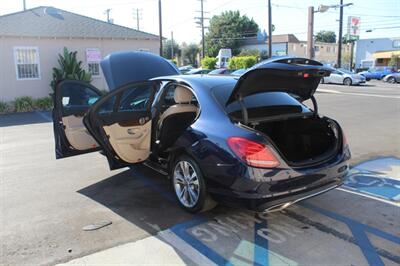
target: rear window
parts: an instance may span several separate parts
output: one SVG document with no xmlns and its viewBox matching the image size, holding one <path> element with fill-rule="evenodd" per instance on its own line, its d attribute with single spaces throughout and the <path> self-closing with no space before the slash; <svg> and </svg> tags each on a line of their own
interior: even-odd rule
<svg viewBox="0 0 400 266">
<path fill-rule="evenodd" d="M 308 113 L 312 112 L 308 108 L 286 92 L 264 92 L 244 97 L 244 104 L 248 112 L 249 119 L 255 119 L 265 117 L 287 114 Z M 213 89 L 213 93 L 216 99 L 228 114 L 235 118 L 240 119 L 242 118 L 241 106 L 237 100 L 226 106 L 227 101 L 230 96 L 233 89 L 232 85 L 217 86 Z"/>
</svg>

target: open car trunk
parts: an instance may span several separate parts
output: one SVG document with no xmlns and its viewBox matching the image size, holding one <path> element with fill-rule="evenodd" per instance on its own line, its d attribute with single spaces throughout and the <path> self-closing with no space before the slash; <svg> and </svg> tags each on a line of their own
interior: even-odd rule
<svg viewBox="0 0 400 266">
<path fill-rule="evenodd" d="M 272 142 L 276 148 L 286 160 L 289 165 L 298 166 L 314 164 L 329 159 L 336 154 L 340 146 L 339 128 L 337 124 L 327 118 L 321 118 L 317 116 L 313 116 L 305 118 L 295 118 L 284 120 L 278 120 L 267 122 L 262 122 L 254 126 L 256 130 L 261 132 L 267 136 Z"/>
</svg>

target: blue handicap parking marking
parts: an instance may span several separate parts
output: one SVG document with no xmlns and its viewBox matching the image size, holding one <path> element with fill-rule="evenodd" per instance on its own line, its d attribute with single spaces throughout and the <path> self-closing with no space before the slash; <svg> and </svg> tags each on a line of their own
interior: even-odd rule
<svg viewBox="0 0 400 266">
<path fill-rule="evenodd" d="M 400 203 L 400 159 L 393 157 L 383 157 L 361 163 L 351 169 L 342 187 L 355 191 L 387 200 L 393 202 Z"/>
<path fill-rule="evenodd" d="M 288 214 L 255 214 L 250 212 L 236 211 L 214 215 L 198 214 L 188 221 L 174 225 L 169 230 L 201 254 L 217 265 L 288 265 L 297 266 L 301 262 L 293 260 L 303 259 L 300 257 L 289 258 L 282 255 L 291 256 L 280 249 L 274 250 L 279 245 L 290 244 L 290 241 L 301 241 L 305 232 L 302 227 L 295 223 L 288 223 L 285 218 L 292 219 L 289 213 L 294 212 L 289 209 Z M 353 240 L 349 241 L 358 246 L 369 265 L 384 265 L 382 251 L 371 243 L 369 235 L 381 238 L 400 246 L 400 238 L 374 227 L 358 222 L 358 221 L 312 204 L 304 201 L 298 205 L 344 224 L 350 229 Z M 348 180 L 346 185 L 358 189 L 362 187 L 369 188 L 371 192 L 384 194 L 387 198 L 397 199 L 395 193 L 390 194 L 386 189 L 392 188 L 399 189 L 398 183 L 400 179 L 392 178 L 387 178 L 383 175 L 397 176 L 391 172 L 396 172 L 396 163 L 400 160 L 394 159 L 389 165 L 378 161 L 364 163 L 354 168 Z M 158 193 L 172 203 L 177 203 L 173 193 L 160 184 L 142 174 L 135 171 L 135 176 L 144 184 Z M 395 262 L 400 261 L 399 257 L 395 253 L 390 259 Z M 297 220 L 298 223 L 308 224 L 301 220 Z M 357 168 L 361 165 L 363 167 L 362 171 Z M 314 230 L 321 230 L 316 226 Z M 385 253 L 385 259 L 389 256 Z M 278 255 L 275 251 L 282 253 Z"/>
</svg>

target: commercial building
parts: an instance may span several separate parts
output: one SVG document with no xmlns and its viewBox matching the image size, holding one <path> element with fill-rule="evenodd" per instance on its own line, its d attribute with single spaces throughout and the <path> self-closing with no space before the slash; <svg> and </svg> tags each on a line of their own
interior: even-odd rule
<svg viewBox="0 0 400 266">
<path fill-rule="evenodd" d="M 369 68 L 375 66 L 387 66 L 388 63 L 392 54 L 400 54 L 400 37 L 398 38 L 384 38 L 368 39 L 364 39 L 356 41 L 355 64 L 356 68 Z"/>
</svg>

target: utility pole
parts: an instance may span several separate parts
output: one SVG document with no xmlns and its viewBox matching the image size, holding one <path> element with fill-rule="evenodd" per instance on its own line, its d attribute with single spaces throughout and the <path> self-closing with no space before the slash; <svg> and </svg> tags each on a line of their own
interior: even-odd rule
<svg viewBox="0 0 400 266">
<path fill-rule="evenodd" d="M 140 11 L 141 13 L 141 9 L 137 8 L 134 8 L 133 11 L 133 19 L 136 19 L 137 25 L 137 30 L 140 30 L 140 25 L 139 21 L 142 19 L 141 15 Z"/>
<path fill-rule="evenodd" d="M 313 59 L 314 57 L 314 52 L 313 33 L 314 15 L 314 7 L 312 6 L 311 5 L 308 9 L 308 26 L 307 45 L 307 56 L 309 59 Z"/>
<path fill-rule="evenodd" d="M 171 31 L 171 59 L 174 59 L 174 44 L 173 31 Z"/>
<path fill-rule="evenodd" d="M 337 67 L 339 68 L 341 67 L 341 63 L 342 47 L 342 39 L 343 17 L 343 0 L 340 0 L 340 10 L 339 27 L 338 45 L 338 52 L 337 63 Z"/>
<path fill-rule="evenodd" d="M 351 41 L 350 46 L 350 71 L 354 70 L 353 69 L 353 65 L 354 49 L 354 41 Z"/>
<path fill-rule="evenodd" d="M 272 19 L 271 4 L 271 0 L 268 0 L 268 54 L 270 59 L 272 56 Z"/>
<path fill-rule="evenodd" d="M 201 4 L 201 23 L 202 39 L 202 58 L 206 57 L 205 56 L 205 48 L 204 31 L 204 13 L 203 4 L 203 0 L 200 0 Z"/>
<path fill-rule="evenodd" d="M 109 8 L 110 9 L 106 9 L 104 12 L 104 14 L 108 15 L 107 16 L 107 22 L 110 23 L 111 22 L 110 17 L 110 13 L 111 9 Z"/>
<path fill-rule="evenodd" d="M 159 39 L 160 50 L 159 52 L 161 57 L 163 53 L 163 47 L 162 40 L 163 42 L 162 31 L 162 9 L 161 0 L 158 1 L 159 9 Z"/>
<path fill-rule="evenodd" d="M 202 58 L 206 57 L 205 56 L 205 36 L 204 38 L 205 32 L 205 28 L 208 28 L 204 26 L 204 21 L 209 18 L 204 17 L 204 13 L 209 13 L 204 11 L 204 0 L 199 0 L 201 5 L 201 7 L 200 11 L 196 11 L 196 12 L 200 12 L 200 17 L 195 17 L 195 19 L 199 21 L 194 22 L 200 26 L 196 26 L 201 29 L 202 46 L 201 53 Z"/>
<path fill-rule="evenodd" d="M 23 9 L 25 12 L 26 8 L 26 0 L 23 0 Z"/>
</svg>

